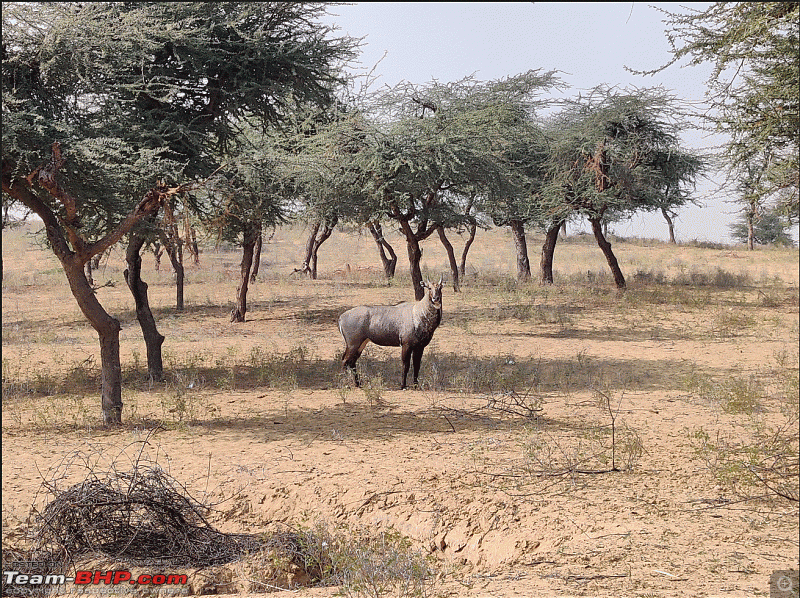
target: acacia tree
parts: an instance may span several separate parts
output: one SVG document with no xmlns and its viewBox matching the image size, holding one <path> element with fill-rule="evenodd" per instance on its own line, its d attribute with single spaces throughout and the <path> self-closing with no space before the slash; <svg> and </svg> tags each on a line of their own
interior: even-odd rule
<svg viewBox="0 0 800 598">
<path fill-rule="evenodd" d="M 436 232 L 448 252 L 454 288 L 458 287 L 458 267 L 452 247 L 446 237 L 446 230 L 472 225 L 475 218 L 464 209 L 470 198 L 484 197 L 493 199 L 517 192 L 516 171 L 502 154 L 510 140 L 506 123 L 518 118 L 516 101 L 523 97 L 532 108 L 537 101 L 536 96 L 558 83 L 554 73 L 529 72 L 493 82 L 479 82 L 469 78 L 449 84 L 434 82 L 421 86 L 404 83 L 382 93 L 374 100 L 375 113 L 367 150 L 355 154 L 361 176 L 361 186 L 367 194 L 372 213 L 393 220 L 406 242 L 411 278 L 417 300 L 423 296 L 421 262 L 423 242 Z"/>
<path fill-rule="evenodd" d="M 477 189 L 466 203 L 466 214 L 470 213 L 473 203 L 478 210 L 488 215 L 496 226 L 509 226 L 517 255 L 517 279 L 523 282 L 529 280 L 531 272 L 526 237 L 526 228 L 532 224 L 542 225 L 542 214 L 537 200 L 545 175 L 544 169 L 549 151 L 548 142 L 542 124 L 537 116 L 537 112 L 552 103 L 552 99 L 539 97 L 544 92 L 554 88 L 565 88 L 564 84 L 551 72 L 544 75 L 534 72 L 518 77 L 489 83 L 483 91 L 483 109 L 491 113 L 491 126 L 493 134 L 489 151 L 499 159 L 505 170 L 502 175 L 503 183 Z M 467 252 L 477 224 L 474 220 L 470 225 L 471 235 L 464 247 Z"/>
<path fill-rule="evenodd" d="M 625 288 L 625 279 L 603 229 L 604 220 L 625 217 L 637 211 L 660 209 L 686 200 L 686 194 L 678 191 L 681 186 L 692 183 L 701 163 L 678 146 L 677 134 L 679 125 L 676 121 L 672 98 L 661 88 L 626 91 L 599 87 L 586 96 L 573 101 L 555 118 L 553 125 L 559 133 L 552 141 L 547 182 L 542 188 L 540 208 L 543 214 L 558 214 L 562 218 L 571 211 L 587 217 L 598 245 L 603 252 L 618 288 Z M 665 193 L 667 186 L 673 190 Z"/>
<path fill-rule="evenodd" d="M 282 119 L 289 93 L 308 101 L 327 98 L 338 75 L 338 61 L 350 56 L 355 44 L 349 38 L 327 39 L 327 29 L 314 20 L 324 12 L 324 5 L 292 3 L 9 3 L 3 5 L 3 85 L 2 171 L 4 199 L 24 204 L 43 220 L 49 244 L 61 262 L 75 299 L 101 339 L 103 422 L 120 423 L 122 410 L 118 320 L 104 311 L 82 271 L 84 263 L 119 240 L 138 223 L 156 213 L 168 198 L 186 190 L 183 183 L 216 169 L 219 157 L 234 148 L 243 118 L 265 127 Z"/>
<path fill-rule="evenodd" d="M 545 245 L 549 244 L 553 231 L 557 234 L 566 217 L 562 218 L 552 212 L 544 214 L 539 204 L 542 184 L 545 182 L 547 158 L 549 154 L 549 145 L 543 131 L 533 122 L 531 115 L 523 114 L 520 120 L 509 129 L 509 137 L 511 143 L 505 151 L 503 157 L 513 168 L 518 184 L 508 193 L 490 202 L 487 208 L 497 226 L 509 226 L 516 251 L 517 271 L 517 279 L 521 282 L 526 282 L 532 277 L 526 237 L 526 227 L 533 223 L 547 230 Z"/>
<path fill-rule="evenodd" d="M 392 247 L 384 237 L 381 218 L 363 185 L 362 159 L 370 152 L 369 135 L 376 135 L 374 127 L 368 120 L 364 112 L 352 98 L 347 101 L 338 101 L 320 114 L 314 115 L 304 123 L 298 123 L 293 139 L 288 145 L 291 149 L 291 177 L 294 184 L 299 217 L 311 224 L 302 266 L 294 271 L 307 273 L 311 279 L 316 278 L 319 247 L 330 237 L 335 226 L 340 222 L 368 228 L 375 241 L 388 280 L 394 276 L 397 257 Z"/>
<path fill-rule="evenodd" d="M 748 168 L 748 164 L 760 156 L 771 155 L 759 184 L 761 196 L 776 198 L 778 207 L 790 220 L 798 218 L 798 196 L 799 182 L 798 155 L 800 151 L 800 102 L 798 96 L 800 85 L 800 2 L 717 2 L 703 10 L 690 9 L 685 13 L 674 13 L 658 9 L 666 15 L 667 35 L 674 57 L 667 65 L 640 74 L 651 74 L 662 70 L 686 57 L 690 66 L 708 62 L 715 66 L 708 80 L 707 100 L 712 109 L 698 115 L 714 129 L 731 136 L 723 149 L 723 157 L 735 179 Z"/>
<path fill-rule="evenodd" d="M 310 226 L 301 267 L 294 270 L 307 274 L 310 279 L 317 279 L 318 252 L 323 243 L 328 240 L 341 218 L 348 220 L 353 219 L 354 198 L 359 194 L 354 184 L 347 156 L 359 150 L 360 144 L 353 140 L 355 115 L 351 115 L 343 103 L 336 101 L 323 109 L 304 114 L 305 118 L 295 120 L 292 135 L 283 142 L 289 164 L 287 171 L 294 190 L 296 209 L 299 217 L 307 222 Z"/>
<path fill-rule="evenodd" d="M 754 250 L 757 242 L 756 227 L 766 211 L 764 204 L 765 195 L 762 185 L 767 166 L 768 158 L 761 156 L 752 158 L 742 165 L 736 175 L 737 181 L 738 201 L 743 204 L 741 220 L 732 227 L 734 237 L 743 239 L 747 244 L 750 251 Z"/>
<path fill-rule="evenodd" d="M 239 161 L 228 165 L 209 181 L 204 190 L 209 214 L 205 226 L 217 233 L 218 239 L 236 243 L 242 247 L 242 258 L 240 266 L 240 276 L 234 307 L 231 312 L 231 322 L 244 322 L 247 309 L 247 297 L 256 244 L 265 226 L 275 226 L 286 221 L 284 210 L 287 194 L 281 172 L 282 165 L 274 160 L 268 151 L 258 149 L 247 155 L 241 154 Z"/>
<path fill-rule="evenodd" d="M 678 209 L 689 203 L 696 203 L 692 193 L 696 187 L 696 180 L 706 167 L 706 160 L 696 154 L 686 151 L 681 148 L 671 146 L 663 150 L 654 151 L 650 162 L 653 170 L 649 184 L 653 199 L 653 210 L 659 210 L 668 224 L 670 243 L 676 244 L 674 221 Z"/>
<path fill-rule="evenodd" d="M 753 244 L 765 245 L 770 244 L 778 244 L 790 247 L 794 246 L 794 242 L 788 232 L 788 225 L 786 217 L 778 210 L 764 210 L 753 218 L 749 212 L 743 212 L 737 220 L 730 227 L 732 238 L 747 244 L 750 250 L 754 249 Z"/>
</svg>

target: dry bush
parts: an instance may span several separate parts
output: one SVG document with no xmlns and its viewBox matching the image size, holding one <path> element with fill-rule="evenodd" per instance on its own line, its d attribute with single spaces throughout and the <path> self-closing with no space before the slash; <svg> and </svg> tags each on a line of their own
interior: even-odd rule
<svg viewBox="0 0 800 598">
<path fill-rule="evenodd" d="M 752 376 L 748 378 L 732 377 L 722 382 L 712 383 L 708 377 L 694 376 L 690 381 L 690 389 L 695 394 L 716 404 L 724 413 L 749 416 L 738 432 L 717 432 L 713 437 L 702 426 L 688 433 L 696 454 L 705 464 L 720 485 L 735 496 L 746 499 L 783 499 L 796 503 L 800 498 L 798 483 L 800 479 L 800 438 L 797 433 L 800 422 L 800 398 L 798 394 L 798 371 L 796 367 L 779 364 L 780 368 L 774 375 L 775 395 L 770 396 L 764 383 Z M 774 417 L 770 425 L 763 419 L 769 399 L 779 401 L 781 417 Z"/>
<path fill-rule="evenodd" d="M 302 534 L 305 554 L 309 555 L 312 568 L 320 573 L 326 583 L 339 585 L 342 595 L 372 598 L 388 596 L 425 598 L 433 595 L 436 579 L 435 571 L 427 557 L 412 549 L 410 542 L 394 530 L 382 531 L 376 535 L 360 530 L 346 530 L 332 533 L 324 524 L 318 524 L 315 528 Z"/>
<path fill-rule="evenodd" d="M 124 469 L 115 461 L 107 471 L 98 471 L 87 456 L 76 456 L 89 468 L 83 481 L 61 489 L 60 478 L 54 477 L 43 482 L 43 490 L 52 497 L 42 509 L 35 511 L 34 522 L 35 529 L 33 553 L 40 559 L 67 564 L 87 555 L 101 555 L 140 564 L 156 561 L 161 565 L 202 567 L 229 562 L 247 552 L 259 548 L 263 542 L 259 536 L 223 533 L 215 529 L 207 520 L 210 507 L 193 498 L 186 489 L 157 463 L 140 454 L 130 469 Z"/>
<path fill-rule="evenodd" d="M 548 431 L 544 429 L 535 430 L 528 439 L 524 447 L 527 474 L 534 477 L 545 478 L 570 477 L 574 483 L 578 475 L 599 474 L 634 470 L 644 451 L 641 437 L 637 431 L 618 418 L 624 394 L 620 393 L 619 399 L 615 401 L 612 392 L 607 389 L 595 389 L 596 405 L 607 423 L 598 425 L 589 424 L 571 432 L 563 430 Z"/>
</svg>

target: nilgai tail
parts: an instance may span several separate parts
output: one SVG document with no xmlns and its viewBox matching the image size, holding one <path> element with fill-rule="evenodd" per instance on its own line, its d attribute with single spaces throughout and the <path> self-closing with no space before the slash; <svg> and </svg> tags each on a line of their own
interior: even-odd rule
<svg viewBox="0 0 800 598">
<path fill-rule="evenodd" d="M 418 387 L 418 376 L 423 351 L 430 342 L 441 321 L 442 311 L 442 276 L 437 283 L 424 282 L 420 283 L 426 290 L 424 297 L 417 302 L 405 302 L 392 306 L 359 306 L 346 311 L 340 316 L 338 324 L 346 345 L 343 357 L 343 367 L 352 370 L 356 386 L 361 385 L 356 370 L 356 362 L 369 341 L 381 346 L 402 346 L 401 356 L 403 364 L 402 389 L 406 388 L 407 375 L 413 357 L 413 384 Z"/>
</svg>

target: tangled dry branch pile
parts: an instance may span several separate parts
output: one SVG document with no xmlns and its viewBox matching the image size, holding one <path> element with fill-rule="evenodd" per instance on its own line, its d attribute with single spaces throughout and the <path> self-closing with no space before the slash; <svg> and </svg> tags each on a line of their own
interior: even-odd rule
<svg viewBox="0 0 800 598">
<path fill-rule="evenodd" d="M 115 469 L 102 475 L 91 472 L 83 482 L 61 491 L 53 482 L 45 482 L 44 487 L 55 497 L 38 513 L 37 552 L 57 561 L 68 562 L 81 555 L 94 553 L 131 562 L 146 564 L 156 561 L 162 565 L 202 567 L 230 562 L 245 553 L 262 547 L 263 541 L 259 536 L 223 533 L 213 528 L 206 519 L 209 508 L 196 500 L 173 478 L 156 464 L 136 462 L 130 471 L 121 472 Z"/>
</svg>

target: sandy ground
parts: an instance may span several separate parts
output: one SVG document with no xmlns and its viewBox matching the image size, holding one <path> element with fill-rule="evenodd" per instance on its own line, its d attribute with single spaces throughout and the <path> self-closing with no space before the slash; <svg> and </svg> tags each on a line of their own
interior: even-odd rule
<svg viewBox="0 0 800 598">
<path fill-rule="evenodd" d="M 4 231 L 2 520 L 4 546 L 21 544 L 25 522 L 44 477 L 77 452 L 93 456 L 101 466 L 135 449 L 158 422 L 164 425 L 148 437 L 147 452 L 197 495 L 217 504 L 212 522 L 225 532 L 256 532 L 318 523 L 377 531 L 393 528 L 434 559 L 443 574 L 435 593 L 463 596 L 768 596 L 772 571 L 798 568 L 798 509 L 787 501 L 741 501 L 716 481 L 696 451 L 690 435 L 701 427 L 711 435 L 747 436 L 755 416 L 766 425 L 781 422 L 780 398 L 771 385 L 785 355 L 796 377 L 798 330 L 796 251 L 783 266 L 766 253 L 753 276 L 765 282 L 757 289 L 696 290 L 695 297 L 655 287 L 619 296 L 607 286 L 497 291 L 476 282 L 459 293 L 445 292 L 444 321 L 423 361 L 422 390 L 399 391 L 399 350 L 371 347 L 362 359 L 366 377 L 375 380 L 371 393 L 349 387 L 341 380 L 337 358 L 343 345 L 334 324 L 338 313 L 358 303 L 390 303 L 409 298 L 404 286 L 385 287 L 371 274 L 357 275 L 343 267 L 358 260 L 331 252 L 335 272 L 316 282 L 287 277 L 254 283 L 247 323 L 231 325 L 226 318 L 236 254 L 207 255 L 203 275 L 187 287 L 187 313 L 172 312 L 169 274 L 152 274 L 151 295 L 165 343 L 167 368 L 182 373 L 151 389 L 137 377 L 124 393 L 126 425 L 114 431 L 98 427 L 97 392 L 10 392 L 45 376 L 66 376 L 97 351 L 96 341 L 56 273 L 32 274 L 57 265 L 22 244 L 6 248 Z M 750 375 L 765 380 L 767 391 L 755 415 L 724 413 L 720 405 L 687 391 L 687 379 L 699 375 L 719 380 Z M 128 381 L 143 352 L 124 285 L 100 290 L 101 301 L 123 319 L 122 353 Z M 608 394 L 620 440 L 637 439 L 644 452 L 634 457 L 619 444 L 620 472 L 562 474 L 565 463 L 586 458 L 585 470 L 608 470 L 610 415 L 598 407 L 597 388 Z M 671 257 L 690 265 L 699 255 L 732 269 L 749 256 L 690 248 Z M 648 248 L 620 246 L 622 254 L 664 270 L 680 266 L 646 256 Z M 259 383 L 248 366 L 260 355 L 273 366 Z M 337 588 L 314 588 L 284 593 L 288 596 L 334 596 Z M 535 416 L 519 413 L 516 400 L 542 408 Z M 294 355 L 275 368 L 276 355 Z M 105 278 L 119 277 L 111 263 Z M 490 260 L 491 247 L 475 260 Z M 586 270 L 575 256 L 575 272 Z M 375 267 L 371 256 L 362 268 Z"/>
</svg>

